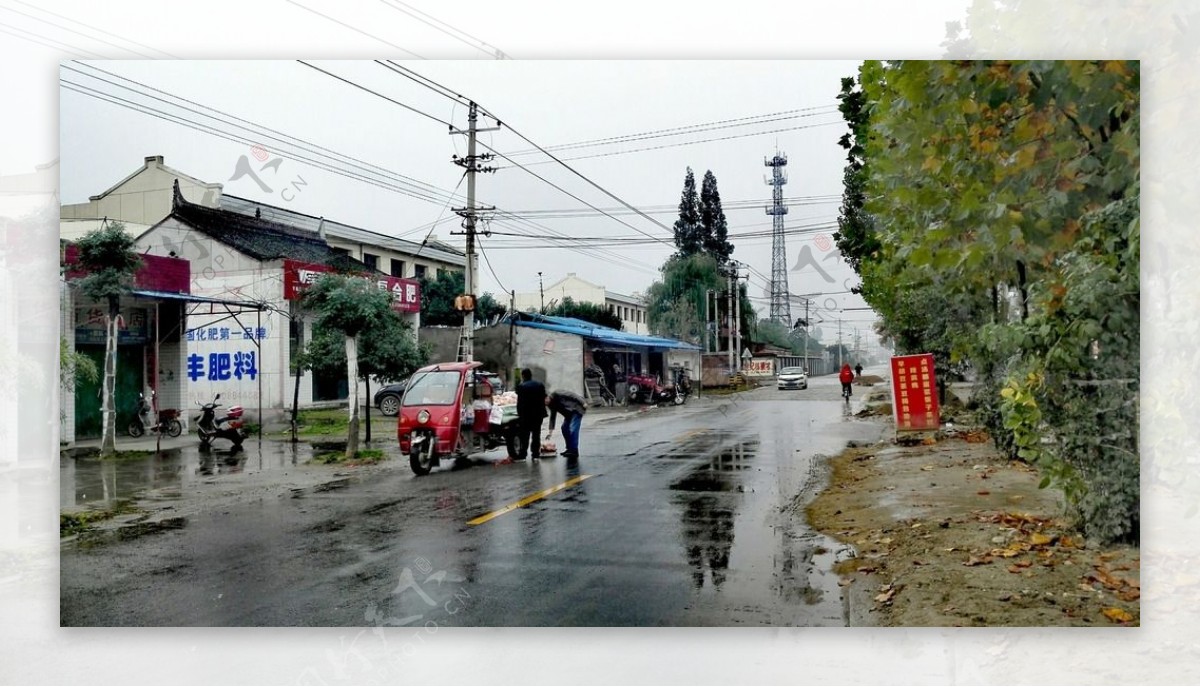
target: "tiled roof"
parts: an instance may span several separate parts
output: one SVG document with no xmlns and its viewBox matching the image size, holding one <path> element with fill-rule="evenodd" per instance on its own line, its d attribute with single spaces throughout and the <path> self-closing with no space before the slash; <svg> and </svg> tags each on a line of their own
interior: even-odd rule
<svg viewBox="0 0 1200 687">
<path fill-rule="evenodd" d="M 382 247 L 405 255 L 420 256 L 454 265 L 466 266 L 466 258 L 462 251 L 434 239 L 429 240 L 425 245 L 354 226 L 235 196 L 224 194 L 221 198 L 221 208 L 236 213 L 253 216 L 258 213 L 271 220 L 316 233 L 323 222 L 327 237 Z"/>
<path fill-rule="evenodd" d="M 286 258 L 313 264 L 324 264 L 341 271 L 376 272 L 358 260 L 334 250 L 315 233 L 280 223 L 219 208 L 211 208 L 191 203 L 182 197 L 177 180 L 175 183 L 171 217 L 245 254 L 262 261 Z"/>
</svg>

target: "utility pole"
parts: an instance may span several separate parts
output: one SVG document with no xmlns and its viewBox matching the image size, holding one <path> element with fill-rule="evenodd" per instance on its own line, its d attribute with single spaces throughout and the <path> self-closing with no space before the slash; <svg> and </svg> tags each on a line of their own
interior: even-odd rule
<svg viewBox="0 0 1200 687">
<path fill-rule="evenodd" d="M 495 167 L 481 167 L 478 163 L 494 158 L 492 154 L 476 155 L 477 132 L 499 130 L 500 126 L 482 129 L 477 128 L 478 112 L 477 104 L 472 101 L 469 106 L 468 121 L 468 149 L 466 158 L 452 157 L 452 161 L 466 170 L 467 182 L 467 204 L 465 208 L 455 208 L 454 212 L 464 218 L 463 227 L 465 231 L 467 267 L 465 277 L 465 298 L 456 300 L 456 306 L 464 312 L 464 318 L 460 344 L 463 360 L 469 362 L 473 360 L 473 341 L 475 298 L 474 292 L 478 284 L 477 264 L 475 251 L 476 217 L 477 211 L 491 208 L 475 208 L 475 176 L 477 172 L 495 172 Z M 451 134 L 464 133 L 452 127 Z"/>
<path fill-rule="evenodd" d="M 540 271 L 538 272 L 539 282 L 539 291 L 541 306 L 541 311 L 544 315 L 545 306 L 543 281 L 542 276 L 544 274 Z"/>
<path fill-rule="evenodd" d="M 803 365 L 806 376 L 809 374 L 808 347 L 809 334 L 808 334 L 810 326 L 809 317 L 809 306 L 810 300 L 805 297 L 805 302 L 804 337 L 804 363 Z"/>
<path fill-rule="evenodd" d="M 741 360 L 742 342 L 740 328 L 740 266 L 738 262 L 731 261 L 730 265 L 733 271 L 734 277 L 734 317 L 735 339 L 736 343 L 735 350 L 735 362 L 740 370 Z"/>
<path fill-rule="evenodd" d="M 726 309 L 728 365 L 730 375 L 734 374 L 735 368 L 734 362 L 736 353 L 734 350 L 733 331 L 733 308 L 734 272 L 730 269 L 727 273 Z"/>
<path fill-rule="evenodd" d="M 706 353 L 710 352 L 710 343 L 711 326 L 710 317 L 710 303 L 712 295 L 712 289 L 706 290 L 706 294 L 704 324 L 704 352 Z"/>
<path fill-rule="evenodd" d="M 838 366 L 840 370 L 843 364 L 843 355 L 842 332 L 842 321 L 839 317 L 838 322 Z"/>
</svg>

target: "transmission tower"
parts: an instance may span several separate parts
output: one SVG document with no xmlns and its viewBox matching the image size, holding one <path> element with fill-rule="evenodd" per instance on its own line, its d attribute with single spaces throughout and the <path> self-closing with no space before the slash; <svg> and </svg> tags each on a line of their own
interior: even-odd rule
<svg viewBox="0 0 1200 687">
<path fill-rule="evenodd" d="M 772 176 L 766 179 L 766 183 L 773 186 L 773 205 L 766 207 L 766 214 L 773 216 L 772 266 L 770 284 L 770 319 L 791 329 L 793 325 L 790 313 L 790 300 L 787 274 L 784 229 L 784 216 L 789 210 L 783 203 L 782 186 L 787 183 L 787 177 L 783 170 L 787 163 L 786 154 L 777 151 L 774 157 L 764 159 L 765 166 L 772 168 Z"/>
</svg>

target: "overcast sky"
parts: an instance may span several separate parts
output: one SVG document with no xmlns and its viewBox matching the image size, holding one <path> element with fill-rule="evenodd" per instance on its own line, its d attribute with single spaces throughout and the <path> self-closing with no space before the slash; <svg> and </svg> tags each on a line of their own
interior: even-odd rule
<svg viewBox="0 0 1200 687">
<path fill-rule="evenodd" d="M 550 247 L 550 240 L 497 235 L 480 239 L 488 261 L 479 261 L 483 291 L 537 291 L 539 270 L 548 285 L 570 272 L 620 293 L 644 292 L 673 248 L 669 231 L 676 211 L 649 214 L 659 223 L 621 211 L 615 218 L 592 212 L 582 200 L 606 211 L 621 204 L 595 186 L 640 209 L 677 206 L 687 167 L 694 169 L 698 186 L 706 169 L 715 173 L 732 234 L 769 231 L 772 219 L 764 211 L 772 196 L 763 159 L 778 150 L 788 155 L 786 198 L 797 198 L 785 219 L 788 228 L 812 228 L 810 233 L 787 236 L 789 288 L 793 294 L 817 294 L 823 309 L 862 306 L 862 301 L 845 292 L 853 276 L 829 242 L 838 210 L 844 154 L 836 142 L 846 129 L 835 109 L 841 78 L 855 73 L 858 61 L 409 61 L 401 65 L 479 103 L 502 120 L 501 130 L 480 135 L 482 143 L 506 154 L 531 148 L 513 130 L 543 147 L 654 132 L 671 135 L 556 152 L 587 181 L 542 154 L 512 155 L 525 169 L 498 158 L 499 172 L 477 177 L 477 200 L 509 212 L 563 210 L 591 212 L 592 217 L 531 218 L 536 224 L 498 217 L 489 226 L 497 232 L 661 239 L 666 243 L 634 243 L 582 251 L 575 247 Z M 61 96 L 61 196 L 64 203 L 85 201 L 136 169 L 146 155 L 163 155 L 167 165 L 206 181 L 224 183 L 225 192 L 419 241 L 434 221 L 437 238 L 462 246 L 459 221 L 442 197 L 467 190 L 450 156 L 465 154 L 466 141 L 436 119 L 466 127 L 467 107 L 371 61 L 315 61 L 313 65 L 393 99 L 393 103 L 297 62 L 205 62 L 137 61 L 65 63 Z M 332 165 L 350 174 L 363 175 L 365 163 L 424 186 L 425 200 L 323 169 L 312 161 L 329 158 L 295 148 L 295 139 L 354 158 Z M 747 264 L 752 297 L 763 298 L 771 269 L 771 238 L 766 235 L 734 240 L 735 258 Z M 83 86 L 257 142 L 267 150 L 263 162 L 253 159 L 250 145 L 77 92 Z M 243 154 L 259 166 L 281 156 L 282 162 L 259 173 L 269 192 L 249 176 L 230 180 Z M 256 135 L 204 116 L 217 111 L 273 129 Z M 853 311 L 844 314 L 848 329 L 865 325 L 870 313 Z M 151 87 L 193 102 L 168 104 L 145 95 L 171 99 Z M 719 129 L 662 131 L 718 122 Z M 825 273 L 799 260 L 806 249 Z"/>
</svg>

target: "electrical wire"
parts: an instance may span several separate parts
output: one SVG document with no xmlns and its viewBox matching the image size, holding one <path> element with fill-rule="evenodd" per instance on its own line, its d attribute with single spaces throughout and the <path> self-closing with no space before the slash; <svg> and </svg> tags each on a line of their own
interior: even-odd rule
<svg viewBox="0 0 1200 687">
<path fill-rule="evenodd" d="M 329 21 L 349 29 L 377 41 L 388 45 L 402 51 L 419 59 L 427 59 L 408 49 L 369 33 L 363 30 L 322 13 L 316 10 L 301 4 L 293 0 L 286 0 L 288 3 L 317 15 Z"/>
<path fill-rule="evenodd" d="M 77 25 L 86 27 L 99 33 L 104 34 L 123 41 L 172 58 L 179 59 L 177 55 L 149 46 L 129 38 L 89 25 L 83 23 L 39 6 L 22 0 L 11 0 L 19 4 L 31 8 Z"/>
<path fill-rule="evenodd" d="M 709 131 L 740 127 L 836 113 L 835 105 L 799 109 L 748 117 L 656 130 L 579 142 L 545 146 L 546 150 L 559 152 L 567 150 L 613 145 L 664 137 L 685 135 Z M 509 153 L 510 156 L 537 154 L 538 150 L 534 148 Z M 808 114 L 793 114 L 806 111 Z"/>
<path fill-rule="evenodd" d="M 498 48 L 440 20 L 413 7 L 399 0 L 380 0 L 385 6 L 412 17 L 433 28 L 467 45 L 498 59 L 504 59 L 505 53 Z M 422 18 L 422 16 L 467 37 L 476 42 L 474 44 Z M 493 48 L 494 52 L 487 50 L 481 46 L 488 46 Z M 403 9 L 395 5 L 400 5 L 407 9 Z"/>
<path fill-rule="evenodd" d="M 63 68 L 79 74 L 138 94 L 216 121 L 222 124 L 234 126 L 257 136 L 282 143 L 316 155 L 341 157 L 337 164 L 356 163 L 351 165 L 367 173 L 386 177 L 403 186 L 411 186 L 415 192 L 436 196 L 447 195 L 445 191 L 433 185 L 303 139 L 157 88 L 86 63 L 76 62 L 77 64 L 139 87 L 217 114 L 218 118 L 138 90 L 123 83 L 114 82 L 65 64 Z M 222 120 L 221 117 L 243 123 L 244 127 Z M 277 136 L 262 133 L 256 129 L 268 132 Z"/>
<path fill-rule="evenodd" d="M 259 141 L 225 131 L 167 112 L 80 84 L 59 79 L 65 89 L 128 109 L 237 143 L 251 145 L 257 145 Z M 344 169 L 331 164 L 286 151 L 292 159 L 309 163 L 316 168 L 400 194 L 435 204 L 441 204 L 445 199 L 421 194 L 401 185 L 377 180 Z"/>
</svg>

